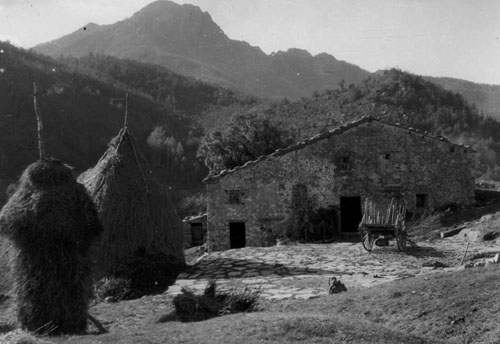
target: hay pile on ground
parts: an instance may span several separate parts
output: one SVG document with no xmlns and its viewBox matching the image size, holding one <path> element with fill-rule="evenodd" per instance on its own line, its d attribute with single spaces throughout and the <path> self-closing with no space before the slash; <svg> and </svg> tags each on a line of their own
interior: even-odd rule
<svg viewBox="0 0 500 344">
<path fill-rule="evenodd" d="M 108 149 L 95 166 L 81 175 L 78 180 L 88 189 L 96 205 L 105 230 L 99 243 L 95 250 L 95 257 L 100 270 L 96 276 L 101 277 L 112 272 L 125 261 L 134 257 L 147 256 L 158 254 L 171 255 L 184 264 L 182 223 L 176 213 L 168 193 L 164 190 L 153 180 L 144 160 L 137 151 L 135 140 L 125 127 L 110 143 Z"/>
<path fill-rule="evenodd" d="M 238 290 L 234 289 L 227 292 L 217 292 L 216 287 L 216 281 L 210 280 L 202 295 L 197 295 L 192 291 L 186 288 L 182 288 L 181 293 L 174 298 L 173 302 L 175 309 L 175 314 L 168 315 L 160 319 L 159 322 L 163 322 L 175 319 L 185 322 L 200 321 L 218 316 L 243 312 L 250 312 L 255 310 L 259 298 L 260 292 L 246 288 L 243 290 Z"/>
<path fill-rule="evenodd" d="M 0 343 L 17 344 L 54 344 L 53 342 L 38 338 L 28 333 L 18 329 L 17 330 L 11 331 L 4 334 L 0 334 Z"/>
<path fill-rule="evenodd" d="M 88 306 L 92 294 L 91 269 L 88 250 L 102 230 L 96 209 L 84 187 L 75 181 L 71 169 L 56 160 L 43 160 L 32 164 L 24 171 L 15 191 L 0 212 L 0 234 L 10 240 L 14 249 L 12 267 L 15 283 L 14 287 L 17 305 L 17 320 L 22 327 L 30 331 L 60 333 L 77 333 L 85 331 L 87 326 Z"/>
</svg>

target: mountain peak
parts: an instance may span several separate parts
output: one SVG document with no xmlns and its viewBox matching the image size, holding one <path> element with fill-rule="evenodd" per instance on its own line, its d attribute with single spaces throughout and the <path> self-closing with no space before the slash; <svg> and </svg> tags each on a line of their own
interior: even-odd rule
<svg viewBox="0 0 500 344">
<path fill-rule="evenodd" d="M 212 19 L 209 13 L 203 11 L 197 6 L 186 4 L 181 5 L 168 0 L 159 0 L 149 4 L 125 20 L 113 24 L 98 26 L 90 23 L 85 30 L 81 29 L 49 44 L 44 44 L 34 47 L 36 51 L 53 56 L 65 55 L 82 56 L 91 53 L 109 55 L 162 65 L 179 73 L 207 81 L 234 86 L 240 90 L 261 96 L 280 97 L 298 97 L 311 94 L 315 90 L 335 87 L 342 78 L 349 82 L 358 82 L 370 74 L 356 66 L 340 63 L 327 55 L 313 57 L 307 50 L 292 48 L 285 52 L 281 51 L 270 56 L 244 42 L 230 39 Z"/>
<path fill-rule="evenodd" d="M 132 17 L 150 16 L 155 17 L 161 16 L 166 17 L 171 17 L 181 12 L 189 12 L 193 14 L 209 14 L 204 12 L 197 6 L 189 4 L 185 4 L 181 5 L 171 1 L 165 0 L 158 0 L 149 4 L 135 13 Z"/>
<path fill-rule="evenodd" d="M 326 60 L 333 60 L 338 61 L 333 55 L 323 52 L 324 53 L 320 53 L 313 57 L 317 58 L 315 59 Z"/>
<path fill-rule="evenodd" d="M 166 40 L 185 41 L 195 41 L 202 45 L 210 43 L 225 41 L 227 37 L 218 25 L 212 19 L 209 13 L 203 11 L 197 6 L 186 4 L 180 5 L 174 2 L 166 0 L 158 0 L 148 5 L 137 12 L 129 20 L 142 28 L 142 30 L 154 36 L 155 40 L 161 44 L 164 44 Z"/>
<path fill-rule="evenodd" d="M 89 30 L 94 29 L 99 27 L 101 26 L 93 22 L 91 22 L 82 27 L 83 30 Z"/>
<path fill-rule="evenodd" d="M 304 49 L 294 48 L 289 48 L 286 52 L 280 51 L 277 54 L 277 55 L 282 54 L 280 55 L 296 56 L 302 58 L 312 58 L 312 56 L 308 51 Z"/>
</svg>

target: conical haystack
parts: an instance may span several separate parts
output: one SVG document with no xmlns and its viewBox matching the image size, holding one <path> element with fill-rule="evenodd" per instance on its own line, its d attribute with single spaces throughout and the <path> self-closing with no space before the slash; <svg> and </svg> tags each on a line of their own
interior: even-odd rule
<svg viewBox="0 0 500 344">
<path fill-rule="evenodd" d="M 86 330 L 89 304 L 92 294 L 91 265 L 88 256 L 88 250 L 103 230 L 96 210 L 84 187 L 76 182 L 71 169 L 58 161 L 44 159 L 31 164 L 23 173 L 13 194 L 0 212 L 0 234 L 10 240 L 15 250 L 13 258 L 13 268 L 15 280 L 16 303 L 18 308 L 17 319 L 21 326 L 29 331 L 59 333 L 78 333 Z"/>
<path fill-rule="evenodd" d="M 137 150 L 134 138 L 125 127 L 110 143 L 107 150 L 95 166 L 80 175 L 78 181 L 85 185 L 95 203 L 103 225 L 104 231 L 95 254 L 100 273 L 110 272 L 128 259 L 139 256 L 160 254 L 171 255 L 177 258 L 180 262 L 184 263 L 182 224 L 176 213 L 169 195 L 152 178 L 150 172 L 146 167 L 145 162 Z"/>
</svg>

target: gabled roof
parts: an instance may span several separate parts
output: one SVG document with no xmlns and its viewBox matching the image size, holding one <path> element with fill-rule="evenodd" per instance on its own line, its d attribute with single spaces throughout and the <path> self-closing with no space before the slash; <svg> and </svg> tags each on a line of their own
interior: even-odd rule
<svg viewBox="0 0 500 344">
<path fill-rule="evenodd" d="M 286 148 L 279 149 L 270 154 L 261 156 L 255 160 L 249 161 L 242 165 L 229 170 L 223 170 L 217 175 L 209 175 L 202 181 L 207 184 L 215 183 L 224 177 L 242 169 L 250 167 L 270 158 L 284 155 L 291 152 L 296 151 L 320 141 L 339 135 L 349 130 L 373 121 L 377 122 L 403 130 L 413 132 L 426 137 L 455 146 L 470 149 L 470 146 L 466 146 L 452 143 L 449 140 L 442 136 L 433 136 L 412 127 L 405 127 L 397 123 L 391 123 L 383 121 L 378 118 L 371 116 L 363 116 L 361 119 L 355 120 L 320 134 L 318 134 L 310 138 L 292 145 Z"/>
</svg>

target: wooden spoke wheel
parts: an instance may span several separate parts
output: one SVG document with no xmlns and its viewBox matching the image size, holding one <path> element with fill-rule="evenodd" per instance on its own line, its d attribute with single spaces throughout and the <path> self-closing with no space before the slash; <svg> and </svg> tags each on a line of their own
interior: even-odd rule
<svg viewBox="0 0 500 344">
<path fill-rule="evenodd" d="M 374 239 L 373 235 L 368 232 L 364 232 L 362 236 L 362 244 L 365 250 L 369 252 L 372 250 L 374 242 Z"/>
<path fill-rule="evenodd" d="M 396 238 L 396 242 L 398 251 L 403 252 L 405 252 L 407 249 L 407 238 L 406 233 L 400 231 L 398 232 L 397 232 L 395 236 Z"/>
</svg>

